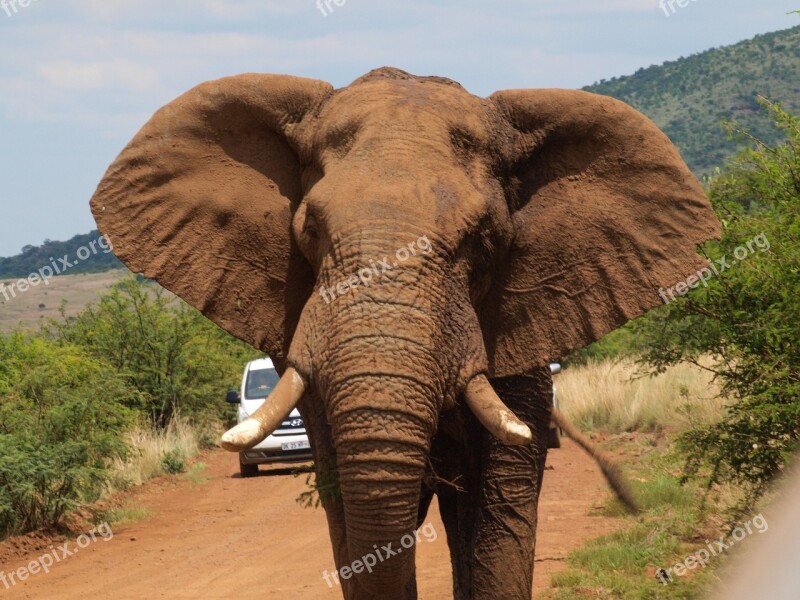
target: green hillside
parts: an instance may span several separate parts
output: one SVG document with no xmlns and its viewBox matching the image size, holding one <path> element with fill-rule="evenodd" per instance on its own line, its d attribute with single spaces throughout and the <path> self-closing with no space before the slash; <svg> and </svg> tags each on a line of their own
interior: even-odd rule
<svg viewBox="0 0 800 600">
<path fill-rule="evenodd" d="M 796 114 L 800 109 L 800 26 L 790 29 L 762 35 L 734 45 L 711 50 L 659 66 L 639 69 L 635 74 L 587 86 L 585 90 L 614 97 L 627 102 L 651 118 L 677 145 L 690 167 L 699 175 L 709 174 L 742 146 L 741 142 L 730 140 L 721 122 L 735 120 L 764 141 L 775 142 L 780 136 L 772 126 L 766 114 L 757 103 L 756 96 L 761 95 L 782 103 L 785 108 Z"/>
<path fill-rule="evenodd" d="M 20 254 L 6 258 L 0 258 L 0 278 L 25 277 L 49 266 L 57 275 L 59 270 L 66 274 L 95 273 L 123 268 L 122 264 L 110 250 L 104 239 L 100 243 L 100 233 L 96 229 L 86 234 L 77 235 L 65 242 L 46 240 L 39 246 L 24 246 Z"/>
</svg>

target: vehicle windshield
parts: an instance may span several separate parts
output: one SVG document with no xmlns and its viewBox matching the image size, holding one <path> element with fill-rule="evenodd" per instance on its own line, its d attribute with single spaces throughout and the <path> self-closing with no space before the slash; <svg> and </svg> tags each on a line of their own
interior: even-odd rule
<svg viewBox="0 0 800 600">
<path fill-rule="evenodd" d="M 250 399 L 262 399 L 267 397 L 271 392 L 279 381 L 279 377 L 275 369 L 269 368 L 249 371 L 246 382 L 245 391 L 245 398 Z"/>
</svg>

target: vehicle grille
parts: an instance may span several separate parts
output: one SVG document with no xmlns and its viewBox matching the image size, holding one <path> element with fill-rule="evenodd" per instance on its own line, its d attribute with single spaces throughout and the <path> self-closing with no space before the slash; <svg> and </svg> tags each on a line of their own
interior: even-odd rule
<svg viewBox="0 0 800 600">
<path fill-rule="evenodd" d="M 305 433 L 304 423 L 301 417 L 294 418 L 289 418 L 283 421 L 273 434 L 277 436 L 284 435 L 300 435 Z"/>
</svg>

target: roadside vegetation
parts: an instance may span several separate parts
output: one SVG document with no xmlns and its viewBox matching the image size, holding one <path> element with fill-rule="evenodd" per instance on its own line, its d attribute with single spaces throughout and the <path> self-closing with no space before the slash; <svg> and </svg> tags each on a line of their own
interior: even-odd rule
<svg viewBox="0 0 800 600">
<path fill-rule="evenodd" d="M 129 276 L 76 316 L 51 320 L 36 333 L 17 333 L 0 337 L 0 539 L 38 529 L 63 527 L 70 512 L 113 492 L 128 489 L 162 473 L 186 472 L 190 458 L 213 443 L 230 411 L 222 400 L 225 390 L 237 386 L 243 363 L 258 354 L 246 345 L 230 337 L 195 311 L 153 284 Z"/>
<path fill-rule="evenodd" d="M 725 403 L 712 373 L 694 365 L 680 364 L 671 367 L 662 373 L 651 375 L 631 358 L 624 357 L 617 360 L 607 359 L 600 362 L 591 360 L 585 364 L 571 366 L 555 379 L 559 397 L 563 402 L 563 412 L 583 431 L 600 431 L 609 433 L 640 432 L 656 433 L 682 431 L 691 428 L 710 424 L 720 419 Z"/>
<path fill-rule="evenodd" d="M 160 428 L 141 422 L 134 428 L 126 433 L 124 438 L 129 451 L 123 456 L 115 457 L 111 464 L 107 487 L 108 492 L 124 491 L 142 484 L 159 475 L 166 473 L 175 474 L 185 472 L 191 459 L 198 455 L 203 448 L 213 445 L 213 440 L 208 431 L 186 419 L 175 417 L 166 427 Z"/>
<path fill-rule="evenodd" d="M 717 585 L 719 568 L 725 564 L 726 556 L 720 555 L 678 575 L 674 567 L 707 546 L 707 542 L 727 533 L 724 526 L 708 511 L 703 509 L 703 491 L 700 487 L 680 485 L 678 464 L 660 450 L 644 447 L 652 441 L 645 437 L 636 442 L 625 441 L 627 454 L 633 447 L 642 452 L 628 472 L 634 479 L 640 504 L 645 510 L 643 515 L 613 533 L 594 540 L 566 557 L 566 570 L 553 576 L 547 598 L 554 600 L 567 600 L 587 597 L 624 600 L 669 598 L 674 599 L 702 598 Z"/>
<path fill-rule="evenodd" d="M 563 412 L 619 463 L 628 477 L 643 513 L 639 518 L 627 517 L 624 508 L 609 496 L 607 507 L 599 512 L 604 515 L 627 518 L 618 531 L 592 541 L 566 558 L 566 570 L 553 576 L 547 596 L 550 600 L 566 600 L 589 597 L 615 599 L 700 598 L 715 583 L 716 569 L 724 563 L 724 557 L 665 584 L 657 577 L 658 569 L 670 568 L 705 545 L 705 540 L 722 535 L 727 523 L 718 509 L 731 499 L 731 489 L 727 487 L 712 499 L 701 482 L 682 479 L 684 460 L 674 442 L 687 431 L 719 423 L 726 411 L 726 402 L 719 396 L 720 388 L 708 371 L 695 365 L 679 364 L 651 377 L 630 358 L 618 360 L 606 359 L 568 367 L 555 381 Z"/>
<path fill-rule="evenodd" d="M 557 383 L 563 411 L 596 437 L 605 449 L 619 457 L 646 512 L 615 533 L 601 538 L 567 557 L 567 570 L 555 576 L 548 596 L 554 600 L 577 598 L 698 598 L 715 585 L 730 553 L 726 552 L 683 572 L 665 584 L 658 575 L 706 548 L 708 541 L 727 536 L 759 515 L 800 441 L 800 331 L 797 326 L 800 321 L 800 120 L 772 102 L 760 101 L 784 141 L 772 145 L 748 133 L 739 133 L 751 145 L 711 182 L 709 193 L 724 227 L 721 241 L 706 244 L 703 250 L 712 262 L 726 257 L 731 266 L 698 288 L 571 357 Z M 764 242 L 753 251 L 740 250 L 757 237 Z M 623 514 L 612 502 L 611 514 Z"/>
</svg>

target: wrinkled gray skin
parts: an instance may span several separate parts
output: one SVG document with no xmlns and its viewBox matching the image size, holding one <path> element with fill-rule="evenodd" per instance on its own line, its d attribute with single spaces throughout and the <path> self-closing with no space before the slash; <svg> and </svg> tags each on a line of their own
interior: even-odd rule
<svg viewBox="0 0 800 600">
<path fill-rule="evenodd" d="M 336 92 L 321 82 L 281 76 L 251 75 L 204 84 L 160 111 L 110 168 L 91 205 L 100 226 L 126 264 L 161 282 L 229 331 L 270 353 L 282 370 L 290 364 L 309 385 L 298 405 L 308 427 L 337 567 L 344 567 L 400 540 L 423 523 L 433 493 L 437 494 L 453 563 L 455 599 L 530 599 L 537 507 L 545 459 L 552 387 L 547 362 L 593 340 L 658 303 L 658 286 L 670 286 L 703 266 L 694 245 L 716 234 L 718 226 L 701 189 L 667 139 L 645 118 L 617 101 L 578 92 L 518 90 L 478 99 L 450 80 L 417 77 L 383 68 Z M 477 375 L 486 374 L 498 395 L 533 431 L 534 443 L 514 447 L 492 438 L 462 401 L 464 389 Z M 342 582 L 345 599 L 416 599 L 414 549 L 407 549 Z M 344 285 L 342 294 L 326 298 L 319 288 L 335 288 L 385 258 L 398 264 L 365 284 Z M 417 252 L 400 261 L 397 251 L 416 243 Z"/>
</svg>

